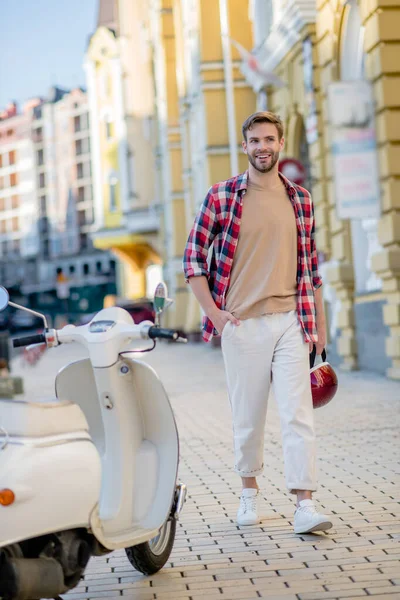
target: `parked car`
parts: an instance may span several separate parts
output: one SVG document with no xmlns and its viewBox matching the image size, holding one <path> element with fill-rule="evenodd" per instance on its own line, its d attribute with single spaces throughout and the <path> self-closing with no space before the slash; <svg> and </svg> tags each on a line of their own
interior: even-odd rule
<svg viewBox="0 0 400 600">
<path fill-rule="evenodd" d="M 127 310 L 132 317 L 135 323 L 139 323 L 145 320 L 155 321 L 155 313 L 153 308 L 153 304 L 151 300 L 147 298 L 140 298 L 142 299 L 132 300 L 128 299 L 124 300 L 120 300 L 116 305 Z"/>
<path fill-rule="evenodd" d="M 135 323 L 139 323 L 145 320 L 155 321 L 155 315 L 152 301 L 148 297 L 135 300 L 127 299 L 122 299 L 117 302 L 116 306 L 123 308 L 131 315 Z M 78 321 L 77 325 L 85 325 L 92 320 L 96 313 L 88 313 L 81 316 Z"/>
</svg>

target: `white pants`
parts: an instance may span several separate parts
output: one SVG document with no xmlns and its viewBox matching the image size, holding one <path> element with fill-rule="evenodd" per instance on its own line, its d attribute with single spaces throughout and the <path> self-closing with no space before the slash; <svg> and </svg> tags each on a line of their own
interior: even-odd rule
<svg viewBox="0 0 400 600">
<path fill-rule="evenodd" d="M 313 411 L 309 371 L 309 346 L 304 340 L 302 330 L 295 311 L 283 313 L 270 314 L 255 318 L 243 320 L 238 327 L 229 322 L 225 326 L 222 333 L 222 348 L 233 418 L 235 470 L 241 477 L 255 477 L 263 472 L 264 435 L 267 407 L 271 379 L 280 417 L 282 434 L 286 485 L 291 492 L 316 489 L 315 442 Z"/>
</svg>

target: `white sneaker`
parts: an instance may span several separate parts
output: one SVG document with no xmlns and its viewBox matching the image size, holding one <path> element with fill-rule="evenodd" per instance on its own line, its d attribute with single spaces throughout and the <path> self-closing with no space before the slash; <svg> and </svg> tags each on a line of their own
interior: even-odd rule
<svg viewBox="0 0 400 600">
<path fill-rule="evenodd" d="M 259 512 L 259 490 L 252 488 L 246 488 L 242 490 L 242 494 L 240 498 L 240 506 L 237 515 L 237 521 L 238 525 L 246 526 L 249 525 L 254 525 L 260 523 Z"/>
<path fill-rule="evenodd" d="M 299 506 L 296 510 L 294 516 L 294 531 L 296 534 L 309 533 L 320 531 L 326 531 L 332 527 L 332 523 L 329 517 L 323 514 L 318 513 L 312 500 L 307 499 L 299 502 Z"/>
</svg>

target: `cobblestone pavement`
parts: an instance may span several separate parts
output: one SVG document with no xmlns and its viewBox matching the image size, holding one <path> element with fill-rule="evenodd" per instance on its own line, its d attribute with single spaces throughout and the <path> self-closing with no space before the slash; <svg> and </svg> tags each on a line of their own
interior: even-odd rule
<svg viewBox="0 0 400 600">
<path fill-rule="evenodd" d="M 176 542 L 168 564 L 159 574 L 146 578 L 133 569 L 122 551 L 91 560 L 85 577 L 79 587 L 65 596 L 65 600 L 128 598 L 138 600 L 224 600 L 263 598 L 286 600 L 313 600 L 354 598 L 372 596 L 376 599 L 400 598 L 400 549 L 399 460 L 400 384 L 366 373 L 340 374 L 340 390 L 333 403 L 315 412 L 319 438 L 319 490 L 315 498 L 323 510 L 333 516 L 334 527 L 328 534 L 294 535 L 292 528 L 294 503 L 284 484 L 279 422 L 273 397 L 270 401 L 265 439 L 265 472 L 259 480 L 262 491 L 262 523 L 258 526 L 238 528 L 235 519 L 240 491 L 239 478 L 231 470 L 233 460 L 230 413 L 220 350 L 201 344 L 188 346 L 160 344 L 155 352 L 144 358 L 158 371 L 169 393 L 177 419 L 181 443 L 180 479 L 188 485 L 189 495 L 178 526 Z M 51 393 L 55 372 L 68 358 L 82 353 L 66 346 L 48 352 L 36 367 L 22 369 L 17 359 L 14 371 L 24 375 L 27 394 Z"/>
</svg>

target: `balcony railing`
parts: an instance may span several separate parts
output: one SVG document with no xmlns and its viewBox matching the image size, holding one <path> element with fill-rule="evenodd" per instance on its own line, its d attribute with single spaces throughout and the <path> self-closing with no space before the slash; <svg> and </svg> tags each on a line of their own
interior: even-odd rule
<svg viewBox="0 0 400 600">
<path fill-rule="evenodd" d="M 160 220 L 159 215 L 155 207 L 148 207 L 150 208 L 133 209 L 126 213 L 125 214 L 125 225 L 130 233 L 151 233 L 158 232 L 160 228 Z"/>
</svg>

